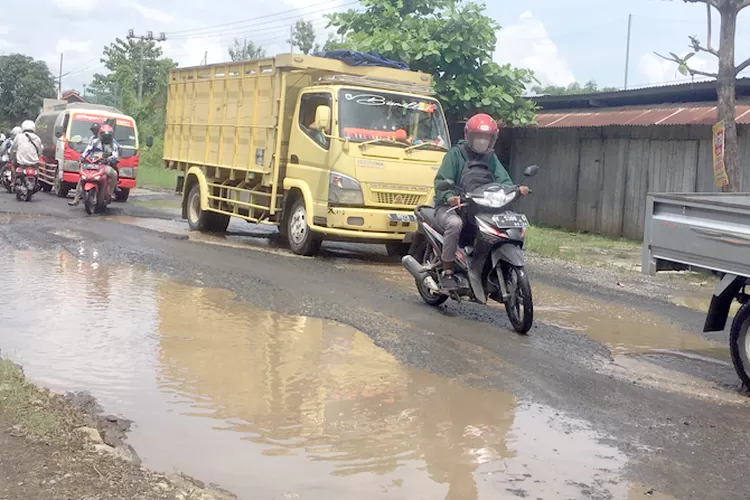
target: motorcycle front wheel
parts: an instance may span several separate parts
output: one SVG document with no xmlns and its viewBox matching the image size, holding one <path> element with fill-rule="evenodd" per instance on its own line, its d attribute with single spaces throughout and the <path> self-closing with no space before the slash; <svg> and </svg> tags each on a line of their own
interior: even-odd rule
<svg viewBox="0 0 750 500">
<path fill-rule="evenodd" d="M 505 281 L 509 296 L 508 300 L 504 304 L 509 319 L 515 331 L 521 334 L 527 334 L 531 328 L 533 323 L 533 302 L 531 288 L 529 280 L 523 268 L 515 267 L 509 265 L 505 272 Z"/>
<path fill-rule="evenodd" d="M 96 205 L 97 197 L 96 193 L 96 189 L 92 189 L 84 192 L 84 204 L 85 212 L 89 215 L 93 215 Z"/>
</svg>

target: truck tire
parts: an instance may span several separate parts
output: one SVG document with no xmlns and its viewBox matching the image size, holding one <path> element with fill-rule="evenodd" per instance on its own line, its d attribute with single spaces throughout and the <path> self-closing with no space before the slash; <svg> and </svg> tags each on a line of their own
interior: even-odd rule
<svg viewBox="0 0 750 500">
<path fill-rule="evenodd" d="M 295 254 L 306 256 L 313 256 L 317 254 L 321 246 L 321 239 L 311 231 L 307 222 L 308 218 L 303 197 L 298 197 L 292 205 L 291 211 L 286 220 L 287 222 L 286 233 L 290 248 Z"/>
<path fill-rule="evenodd" d="M 115 191 L 115 201 L 118 202 L 125 202 L 129 199 L 130 189 L 128 188 L 121 188 Z"/>
<path fill-rule="evenodd" d="M 225 232 L 230 221 L 230 217 L 226 215 L 207 211 L 203 211 L 200 207 L 200 187 L 198 181 L 192 184 L 186 200 L 187 217 L 190 230 L 204 232 L 220 233 Z"/>
<path fill-rule="evenodd" d="M 730 334 L 730 349 L 733 362 L 736 371 L 745 386 L 750 389 L 750 303 L 746 303 L 740 308 L 733 321 Z"/>
</svg>

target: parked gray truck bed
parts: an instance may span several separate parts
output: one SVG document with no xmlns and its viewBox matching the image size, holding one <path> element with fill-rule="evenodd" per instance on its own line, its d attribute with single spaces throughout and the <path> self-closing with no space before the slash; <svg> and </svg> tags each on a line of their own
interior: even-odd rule
<svg viewBox="0 0 750 500">
<path fill-rule="evenodd" d="M 750 193 L 650 193 L 647 198 L 643 253 L 643 273 L 653 274 L 658 270 L 672 268 L 671 262 L 750 278 Z"/>
</svg>

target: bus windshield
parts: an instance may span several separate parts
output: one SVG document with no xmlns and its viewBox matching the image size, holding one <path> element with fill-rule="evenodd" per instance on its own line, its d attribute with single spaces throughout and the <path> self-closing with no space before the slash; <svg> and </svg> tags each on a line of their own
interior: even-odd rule
<svg viewBox="0 0 750 500">
<path fill-rule="evenodd" d="M 433 146 L 437 149 L 445 149 L 449 147 L 446 127 L 442 108 L 436 100 L 412 95 L 403 95 L 372 90 L 343 89 L 340 94 L 339 104 L 340 112 L 340 136 L 354 142 L 362 142 L 382 140 L 382 144 L 400 147 L 406 147 L 423 144 L 427 147 Z"/>
</svg>

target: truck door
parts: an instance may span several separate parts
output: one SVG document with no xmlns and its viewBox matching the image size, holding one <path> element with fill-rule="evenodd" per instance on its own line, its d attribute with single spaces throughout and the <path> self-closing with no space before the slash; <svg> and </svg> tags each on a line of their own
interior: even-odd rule
<svg viewBox="0 0 750 500">
<path fill-rule="evenodd" d="M 327 204 L 327 197 L 330 169 L 330 140 L 324 135 L 330 135 L 332 130 L 320 131 L 315 128 L 315 119 L 316 111 L 319 106 L 325 106 L 332 107 L 332 94 L 318 91 L 301 94 L 297 117 L 293 122 L 290 136 L 289 157 L 287 165 L 286 176 L 304 181 L 310 187 L 313 197 L 312 203 L 316 208 L 315 213 L 326 208 Z"/>
</svg>

